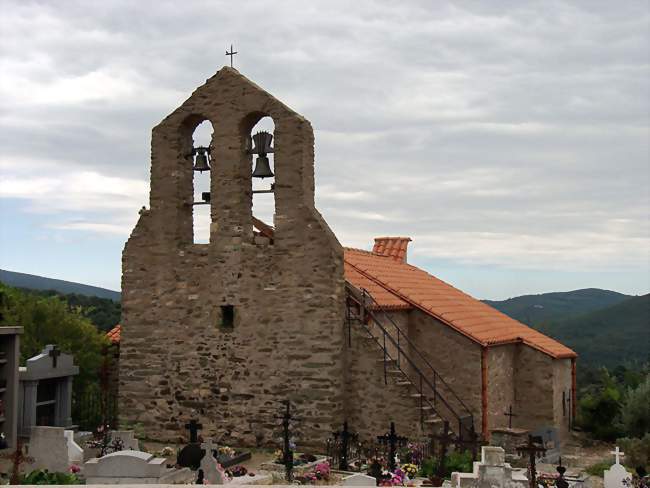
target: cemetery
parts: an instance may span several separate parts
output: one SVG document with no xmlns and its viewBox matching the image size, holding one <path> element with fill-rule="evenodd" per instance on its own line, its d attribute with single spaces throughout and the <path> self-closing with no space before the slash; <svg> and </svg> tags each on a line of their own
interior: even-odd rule
<svg viewBox="0 0 650 488">
<path fill-rule="evenodd" d="M 619 446 L 600 445 L 597 459 L 610 462 L 601 472 L 591 475 L 576 433 L 576 353 L 562 344 L 502 314 L 407 262 L 409 237 L 377 237 L 372 252 L 342 247 L 314 205 L 314 135 L 309 122 L 231 67 L 224 67 L 152 130 L 151 208 L 144 208 L 123 252 L 122 324 L 108 333 L 102 365 L 96 417 L 73 417 L 74 382 L 82 373 L 74 353 L 50 343 L 19 367 L 20 327 L 10 327 L 0 333 L 0 420 L 3 429 L 0 474 L 10 484 L 169 485 L 180 484 L 390 486 L 415 486 L 461 488 L 628 488 L 648 486 L 644 466 L 629 467 Z M 204 204 L 212 206 L 209 244 L 192 242 L 193 207 Z M 255 191 L 275 194 L 273 225 L 262 222 L 250 212 Z M 211 191 L 194 201 L 193 179 L 196 172 L 212 171 Z M 214 133 L 211 145 L 194 147 L 193 131 L 204 120 L 212 124 Z M 274 119 L 275 133 L 251 131 L 264 116 Z M 278 178 L 267 190 L 252 190 L 251 178 Z"/>
</svg>

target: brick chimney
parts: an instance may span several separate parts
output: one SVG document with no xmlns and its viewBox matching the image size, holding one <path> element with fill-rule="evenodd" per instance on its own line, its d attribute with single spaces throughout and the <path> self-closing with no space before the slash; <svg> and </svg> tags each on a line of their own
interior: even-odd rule
<svg viewBox="0 0 650 488">
<path fill-rule="evenodd" d="M 391 257 L 397 261 L 404 263 L 407 263 L 407 251 L 408 243 L 411 242 L 411 238 L 407 237 L 376 237 L 373 249 L 373 253 Z"/>
</svg>

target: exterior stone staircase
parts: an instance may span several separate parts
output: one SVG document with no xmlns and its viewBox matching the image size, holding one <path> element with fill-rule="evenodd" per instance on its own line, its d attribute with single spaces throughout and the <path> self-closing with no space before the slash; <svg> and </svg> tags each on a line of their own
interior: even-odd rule
<svg viewBox="0 0 650 488">
<path fill-rule="evenodd" d="M 412 399 L 418 410 L 422 433 L 439 432 L 447 421 L 449 425 L 449 429 L 461 438 L 469 438 L 475 435 L 473 419 L 472 414 L 462 401 L 433 368 L 416 347 L 392 320 L 385 314 L 381 314 L 373 312 L 374 299 L 364 290 L 359 290 L 347 283 L 346 323 L 348 328 L 348 340 L 351 340 L 351 328 L 361 328 L 365 333 L 363 340 L 367 342 L 368 348 L 374 348 L 377 352 L 377 366 L 383 368 L 385 385 L 390 382 L 403 389 L 403 395 Z"/>
</svg>

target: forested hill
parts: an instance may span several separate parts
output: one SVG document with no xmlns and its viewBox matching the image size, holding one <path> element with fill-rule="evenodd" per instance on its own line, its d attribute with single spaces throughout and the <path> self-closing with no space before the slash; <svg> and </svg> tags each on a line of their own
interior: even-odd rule
<svg viewBox="0 0 650 488">
<path fill-rule="evenodd" d="M 605 366 L 612 368 L 627 363 L 645 363 L 649 362 L 650 340 L 650 294 L 629 298 L 622 302 L 596 311 L 569 318 L 554 320 L 534 327 L 542 332 L 560 341 L 575 350 L 580 356 L 580 364 L 592 366 Z"/>
<path fill-rule="evenodd" d="M 554 320 L 563 319 L 584 314 L 615 305 L 632 297 L 612 291 L 591 288 L 566 292 L 557 292 L 534 295 L 525 295 L 501 301 L 484 300 L 484 302 L 523 323 L 533 326 Z"/>
<path fill-rule="evenodd" d="M 65 294 L 75 294 L 108 299 L 115 301 L 120 301 L 121 295 L 119 292 L 103 288 L 67 281 L 28 274 L 2 270 L 0 268 L 0 281 L 12 287 L 36 290 L 53 290 Z"/>
</svg>

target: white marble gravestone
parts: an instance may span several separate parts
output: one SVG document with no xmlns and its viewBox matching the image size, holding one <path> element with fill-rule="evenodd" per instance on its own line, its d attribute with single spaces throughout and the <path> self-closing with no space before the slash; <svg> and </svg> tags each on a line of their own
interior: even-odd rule
<svg viewBox="0 0 650 488">
<path fill-rule="evenodd" d="M 345 486 L 373 486 L 373 487 L 377 485 L 376 479 L 374 477 L 370 476 L 360 473 L 355 473 L 355 474 L 347 476 L 342 479 L 342 485 Z"/>
<path fill-rule="evenodd" d="M 84 474 L 88 484 L 170 484 L 191 482 L 193 478 L 192 472 L 186 468 L 179 469 L 167 468 L 165 458 L 157 458 L 149 453 L 132 450 L 113 452 L 103 457 L 91 459 L 84 464 Z"/>
<path fill-rule="evenodd" d="M 38 425 L 64 427 L 72 427 L 71 410 L 72 380 L 79 372 L 79 367 L 74 365 L 72 356 L 61 352 L 55 345 L 47 345 L 41 353 L 27 360 L 25 367 L 20 367 L 19 372 L 18 433 L 23 436 L 29 436 L 31 428 Z"/>
<path fill-rule="evenodd" d="M 513 470 L 509 463 L 505 463 L 505 451 L 502 447 L 487 446 L 483 446 L 481 450 L 481 461 L 473 463 L 473 473 L 464 473 L 454 472 L 451 476 L 451 486 L 454 488 L 527 488 L 528 484 L 528 480 L 524 474 Z"/>
<path fill-rule="evenodd" d="M 73 431 L 64 429 L 60 427 L 37 426 L 32 428 L 31 435 L 28 446 L 28 456 L 34 459 L 33 463 L 30 465 L 30 469 L 46 469 L 52 472 L 68 472 L 69 468 L 72 464 L 80 465 L 83 461 L 83 450 L 73 439 Z"/>
<path fill-rule="evenodd" d="M 625 488 L 623 481 L 632 478 L 632 476 L 624 467 L 620 462 L 620 457 L 625 454 L 619 450 L 619 446 L 614 449 L 616 450 L 610 453 L 615 455 L 615 464 L 608 469 L 604 471 L 604 488 Z"/>
</svg>

